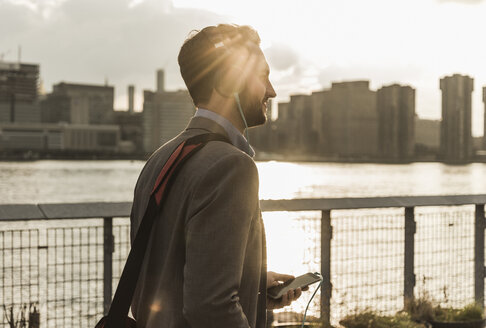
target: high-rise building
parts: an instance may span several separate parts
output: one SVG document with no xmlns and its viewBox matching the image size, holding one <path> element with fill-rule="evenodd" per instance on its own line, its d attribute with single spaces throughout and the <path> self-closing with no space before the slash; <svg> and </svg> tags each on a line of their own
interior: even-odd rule
<svg viewBox="0 0 486 328">
<path fill-rule="evenodd" d="M 107 86 L 83 84 L 75 84 L 62 82 L 53 86 L 53 92 L 46 97 L 41 103 L 42 117 L 42 122 L 49 123 L 53 123 L 64 122 L 74 124 L 113 124 L 114 91 L 114 86 Z"/>
<path fill-rule="evenodd" d="M 438 152 L 440 144 L 440 133 L 441 121 L 437 120 L 433 120 L 421 119 L 416 116 L 415 121 L 415 144 L 423 148 L 425 147 L 434 151 Z"/>
<path fill-rule="evenodd" d="M 35 64 L 13 63 L 0 61 L 0 123 L 15 123 L 40 122 L 40 112 L 38 106 L 39 70 L 39 65 Z"/>
<path fill-rule="evenodd" d="M 156 92 L 161 93 L 165 91 L 165 73 L 163 69 L 159 69 L 156 73 Z"/>
<path fill-rule="evenodd" d="M 308 95 L 290 95 L 290 103 L 278 103 L 278 118 L 274 130 L 278 131 L 278 142 L 281 152 L 295 154 L 307 154 L 315 151 L 317 145 L 317 141 L 316 137 L 317 133 L 313 128 L 313 114 L 311 97 Z"/>
<path fill-rule="evenodd" d="M 414 137 L 415 105 L 415 90 L 409 86 L 403 86 L 396 84 L 385 86 L 377 91 L 378 132 L 378 143 L 379 155 L 384 158 L 399 160 L 409 159 L 413 156 L 415 143 Z"/>
<path fill-rule="evenodd" d="M 455 74 L 454 75 L 445 77 L 440 80 L 440 88 L 442 92 L 442 122 L 441 127 L 440 150 L 441 157 L 447 161 L 465 161 L 471 158 L 473 153 L 471 127 L 471 108 L 473 85 L 474 81 L 472 77 Z"/>
<path fill-rule="evenodd" d="M 293 116 L 297 118 L 295 121 L 295 130 L 287 131 L 290 133 L 295 133 L 297 147 L 292 151 L 295 153 L 309 153 L 314 151 L 317 146 L 316 134 L 312 127 L 313 117 L 311 97 L 308 95 L 291 95 L 290 100 L 290 111 L 292 111 Z"/>
<path fill-rule="evenodd" d="M 483 139 L 483 149 L 486 149 L 486 86 L 484 87 L 483 88 L 483 101 L 485 110 L 484 111 L 484 122 Z"/>
<path fill-rule="evenodd" d="M 377 140 L 378 136 L 378 117 L 376 107 L 376 92 L 369 89 L 369 81 L 352 81 L 348 82 L 332 83 L 331 89 L 321 91 L 313 94 L 314 99 L 313 103 L 314 123 L 318 132 L 318 137 L 319 152 L 328 155 L 336 155 L 342 157 L 373 157 L 377 156 L 378 146 Z"/>
<path fill-rule="evenodd" d="M 135 113 L 134 112 L 134 100 L 135 86 L 133 85 L 129 85 L 128 88 L 128 112 L 131 114 Z"/>
<path fill-rule="evenodd" d="M 161 81 L 160 76 L 164 76 L 159 69 L 157 72 L 157 92 L 144 90 L 143 117 L 143 139 L 144 149 L 147 153 L 153 151 L 174 137 L 184 129 L 195 112 L 195 107 L 187 90 L 183 90 L 172 92 L 163 90 L 163 78 Z"/>
<path fill-rule="evenodd" d="M 272 120 L 273 113 L 272 104 L 272 99 L 268 99 L 267 104 L 268 109 L 267 112 L 267 119 L 266 124 L 250 128 L 249 131 L 250 142 L 255 151 L 273 152 L 278 148 L 278 144 L 277 127 L 276 122 Z"/>
<path fill-rule="evenodd" d="M 280 153 L 286 152 L 288 150 L 290 151 L 297 148 L 297 134 L 293 131 L 297 131 L 297 121 L 293 111 L 291 111 L 290 102 L 280 102 L 277 107 L 278 117 L 276 121 L 276 125 L 278 144 L 278 149 L 274 149 Z"/>
</svg>

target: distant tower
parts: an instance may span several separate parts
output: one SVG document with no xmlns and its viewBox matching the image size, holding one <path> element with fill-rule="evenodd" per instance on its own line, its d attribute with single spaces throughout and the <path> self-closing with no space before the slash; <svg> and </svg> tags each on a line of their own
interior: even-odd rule
<svg viewBox="0 0 486 328">
<path fill-rule="evenodd" d="M 483 141 L 483 149 L 486 149 L 486 86 L 484 87 L 483 88 L 483 101 L 485 109 L 484 112 L 484 124 Z"/>
<path fill-rule="evenodd" d="M 128 88 L 128 110 L 130 114 L 133 114 L 134 112 L 134 94 L 135 88 L 133 85 L 129 85 Z"/>
<path fill-rule="evenodd" d="M 395 84 L 389 86 L 385 86 L 378 90 L 377 95 L 378 125 L 378 146 L 380 156 L 385 158 L 399 160 L 408 159 L 413 156 L 415 143 L 414 136 L 415 108 L 415 91 L 412 87 Z"/>
<path fill-rule="evenodd" d="M 19 123 L 40 122 L 40 111 L 38 107 L 39 83 L 39 64 L 27 64 L 15 62 L 6 62 L 2 61 L 0 64 L 0 123 Z"/>
<path fill-rule="evenodd" d="M 157 93 L 161 93 L 165 91 L 165 74 L 163 69 L 159 69 L 158 71 L 157 69 L 156 82 L 156 91 Z"/>
<path fill-rule="evenodd" d="M 374 158 L 378 152 L 378 118 L 376 100 L 376 91 L 370 90 L 368 80 L 362 81 L 333 82 L 331 89 L 321 91 L 313 94 L 316 98 L 313 106 L 315 106 L 315 118 L 318 134 L 319 146 L 322 153 L 328 155 L 352 158 Z"/>
<path fill-rule="evenodd" d="M 173 138 L 179 133 L 184 130 L 195 111 L 194 104 L 187 90 L 182 90 L 171 92 L 165 91 L 164 82 L 164 70 L 161 69 L 156 72 L 156 92 L 144 90 L 143 94 L 144 98 L 143 105 L 143 130 L 144 135 L 143 140 L 144 148 L 146 152 L 152 152 L 166 142 Z"/>
<path fill-rule="evenodd" d="M 472 146 L 471 121 L 471 109 L 473 85 L 474 81 L 472 77 L 455 74 L 454 75 L 445 77 L 440 80 L 440 88 L 442 91 L 442 117 L 440 143 L 440 151 L 443 159 L 449 161 L 467 161 L 472 155 L 473 150 Z"/>
</svg>

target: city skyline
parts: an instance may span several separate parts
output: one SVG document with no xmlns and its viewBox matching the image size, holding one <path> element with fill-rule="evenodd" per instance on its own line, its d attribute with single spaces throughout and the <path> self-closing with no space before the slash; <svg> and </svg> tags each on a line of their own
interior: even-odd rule
<svg viewBox="0 0 486 328">
<path fill-rule="evenodd" d="M 254 26 L 261 35 L 263 47 L 272 70 L 271 77 L 278 94 L 277 102 L 287 101 L 291 94 L 306 94 L 331 87 L 331 82 L 370 79 L 370 87 L 376 91 L 380 86 L 397 83 L 411 86 L 417 90 L 416 107 L 419 117 L 440 119 L 441 101 L 439 81 L 442 77 L 457 73 L 472 76 L 475 82 L 472 103 L 474 137 L 483 134 L 483 115 L 482 88 L 486 83 L 486 66 L 482 64 L 486 49 L 480 44 L 486 23 L 480 19 L 486 12 L 486 1 L 397 1 L 390 3 L 374 0 L 363 3 L 350 0 L 332 3 L 311 1 L 299 9 L 290 1 L 270 1 L 256 5 L 255 1 L 227 4 L 212 0 L 199 4 L 192 0 L 156 1 L 121 1 L 109 0 L 105 2 L 70 0 L 28 1 L 0 0 L 0 54 L 7 61 L 17 61 L 17 46 L 22 45 L 22 62 L 41 63 L 41 75 L 47 92 L 53 85 L 62 81 L 78 83 L 104 84 L 106 78 L 116 89 L 114 106 L 118 109 L 127 108 L 126 86 L 132 84 L 136 87 L 136 109 L 141 110 L 142 90 L 154 88 L 153 71 L 158 68 L 165 68 L 168 91 L 183 88 L 176 61 L 178 49 L 191 29 L 221 22 L 245 23 Z"/>
</svg>

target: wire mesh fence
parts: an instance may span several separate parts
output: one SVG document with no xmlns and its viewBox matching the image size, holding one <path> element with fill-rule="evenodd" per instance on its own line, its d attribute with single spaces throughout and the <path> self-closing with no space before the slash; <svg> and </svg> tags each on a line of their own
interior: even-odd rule
<svg viewBox="0 0 486 328">
<path fill-rule="evenodd" d="M 103 290 L 104 279 L 103 275 L 104 259 L 103 248 L 104 244 L 103 221 L 90 219 L 85 223 L 69 220 L 57 220 L 49 226 L 58 225 L 57 227 L 47 227 L 43 229 L 7 230 L 9 225 L 3 225 L 0 234 L 0 262 L 2 266 L 0 280 L 2 284 L 0 288 L 0 327 L 27 327 L 29 315 L 35 311 L 40 313 L 40 327 L 93 327 L 103 314 Z M 116 240 L 113 263 L 114 271 L 112 282 L 115 288 L 129 250 L 129 227 L 127 219 L 117 219 L 113 229 Z"/>
<path fill-rule="evenodd" d="M 416 216 L 417 227 L 415 261 L 416 287 L 416 295 L 426 294 L 444 306 L 453 307 L 461 307 L 474 301 L 474 206 L 461 206 L 452 211 L 439 208 L 431 208 L 425 209 Z"/>
<path fill-rule="evenodd" d="M 104 313 L 104 234 L 103 219 L 57 220 L 45 224 L 32 222 L 27 228 L 18 224 L 2 223 L 0 230 L 0 283 L 0 327 L 11 327 L 10 320 L 20 323 L 29 319 L 29 313 L 40 312 L 40 327 L 91 327 Z M 331 220 L 332 227 L 330 275 L 332 290 L 330 320 L 335 326 L 343 316 L 367 308 L 386 315 L 403 309 L 404 291 L 404 256 L 405 234 L 403 209 L 332 211 Z M 447 306 L 462 306 L 474 300 L 474 206 L 417 208 L 415 218 L 416 224 L 414 269 L 416 277 L 415 295 L 427 292 L 431 297 Z M 298 275 L 307 272 L 321 271 L 321 211 L 307 212 L 264 212 L 264 219 L 267 233 L 268 265 L 270 270 Z M 113 270 L 111 282 L 113 294 L 127 256 L 130 244 L 129 223 L 126 218 L 113 219 L 114 251 L 112 255 Z M 274 312 L 274 324 L 300 321 L 308 301 L 316 285 L 312 285 L 310 290 L 291 306 Z M 311 303 L 308 314 L 312 320 L 321 317 L 320 291 Z"/>
<path fill-rule="evenodd" d="M 403 248 L 404 242 L 403 215 L 393 212 L 383 210 L 371 215 L 366 211 L 352 213 L 338 213 L 332 218 L 333 234 L 332 244 L 331 280 L 333 284 L 331 308 L 331 321 L 336 322 L 347 314 L 368 309 L 373 309 L 385 313 L 395 312 L 403 307 L 403 271 L 404 255 Z"/>
<path fill-rule="evenodd" d="M 41 282 L 39 276 L 39 251 L 38 245 L 39 239 L 39 231 L 36 229 L 31 229 L 21 230 L 14 230 L 0 231 L 0 238 L 1 256 L 0 260 L 1 266 L 1 275 L 0 280 L 2 284 L 0 290 L 0 313 L 1 317 L 0 321 L 5 327 L 8 324 L 16 322 L 20 323 L 28 321 L 28 315 L 34 308 L 39 306 L 40 296 L 40 286 Z"/>
<path fill-rule="evenodd" d="M 332 211 L 331 220 L 332 229 L 331 252 L 331 275 L 332 291 L 330 320 L 333 325 L 338 325 L 339 321 L 347 315 L 368 310 L 387 315 L 392 315 L 404 308 L 404 248 L 405 242 L 404 209 L 366 210 Z M 474 206 L 418 208 L 415 218 L 417 225 L 415 239 L 415 264 L 416 286 L 414 290 L 416 296 L 425 295 L 443 306 L 461 307 L 474 301 Z M 266 226 L 277 224 L 282 231 L 303 231 L 305 237 L 291 244 L 294 250 L 291 260 L 299 259 L 302 272 L 321 271 L 320 254 L 320 233 L 321 217 L 320 213 L 300 213 L 280 212 L 266 218 Z M 289 322 L 300 322 L 309 298 L 308 293 L 290 307 L 275 312 L 275 323 L 279 325 Z M 320 317 L 320 291 L 310 305 L 309 310 L 311 317 Z M 269 264 L 271 261 L 272 251 L 287 253 L 286 247 L 277 243 L 269 244 Z"/>
</svg>

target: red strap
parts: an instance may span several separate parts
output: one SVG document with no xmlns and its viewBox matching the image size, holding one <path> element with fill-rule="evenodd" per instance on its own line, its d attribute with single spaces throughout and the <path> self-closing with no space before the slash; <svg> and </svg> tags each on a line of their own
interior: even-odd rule
<svg viewBox="0 0 486 328">
<path fill-rule="evenodd" d="M 169 169 L 172 167 L 173 163 L 174 163 L 181 152 L 182 148 L 184 147 L 185 141 L 184 141 L 177 147 L 163 167 L 155 183 L 153 188 L 152 193 L 153 194 L 164 177 Z"/>
<path fill-rule="evenodd" d="M 183 141 L 177 148 L 170 157 L 159 174 L 151 194 L 155 194 L 155 198 L 157 205 L 160 205 L 167 183 L 170 177 L 180 162 L 193 150 L 201 144 L 184 145 L 186 144 Z"/>
</svg>

